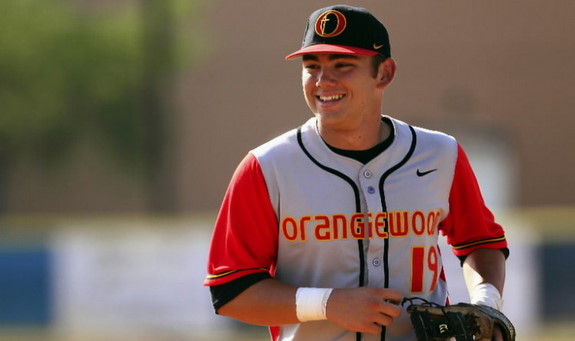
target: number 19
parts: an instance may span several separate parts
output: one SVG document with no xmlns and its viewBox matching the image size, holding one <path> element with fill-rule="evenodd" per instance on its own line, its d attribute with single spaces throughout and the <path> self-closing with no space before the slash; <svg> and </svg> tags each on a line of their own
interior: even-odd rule
<svg viewBox="0 0 575 341">
<path fill-rule="evenodd" d="M 429 290 L 430 292 L 435 289 L 439 275 L 438 252 L 436 246 L 431 246 L 427 252 L 427 254 L 424 246 L 416 246 L 412 248 L 411 284 L 411 293 L 422 293 L 424 289 L 425 275 L 427 271 L 431 272 L 432 278 L 431 284 Z"/>
</svg>

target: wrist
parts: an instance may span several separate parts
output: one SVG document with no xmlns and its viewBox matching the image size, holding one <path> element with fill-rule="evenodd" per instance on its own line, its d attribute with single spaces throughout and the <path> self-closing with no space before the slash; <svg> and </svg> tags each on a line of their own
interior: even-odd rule
<svg viewBox="0 0 575 341">
<path fill-rule="evenodd" d="M 475 286 L 473 290 L 470 294 L 470 302 L 473 304 L 478 304 L 485 305 L 498 310 L 501 310 L 503 306 L 503 300 L 499 291 L 495 286 L 489 283 L 482 283 Z"/>
<path fill-rule="evenodd" d="M 296 292 L 296 314 L 299 321 L 302 322 L 318 320 L 326 320 L 327 318 L 326 314 L 327 302 L 333 289 L 331 288 L 317 288 L 299 287 Z"/>
</svg>

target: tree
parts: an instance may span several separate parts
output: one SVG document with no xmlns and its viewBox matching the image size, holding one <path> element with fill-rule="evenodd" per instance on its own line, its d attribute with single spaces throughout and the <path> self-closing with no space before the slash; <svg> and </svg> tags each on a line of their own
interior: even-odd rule
<svg viewBox="0 0 575 341">
<path fill-rule="evenodd" d="M 47 167 L 61 164 L 72 151 L 76 141 L 81 137 L 90 136 L 103 142 L 112 157 L 125 169 L 137 174 L 148 183 L 153 191 L 166 192 L 158 190 L 158 168 L 161 167 L 167 116 L 159 92 L 160 83 L 166 82 L 180 64 L 177 59 L 184 60 L 173 42 L 178 38 L 174 18 L 184 18 L 197 10 L 196 2 L 176 0 L 129 2 L 109 8 L 82 8 L 61 0 L 21 0 L 0 2 L 0 137 L 0 190 L 5 188 L 11 165 L 23 156 L 33 157 L 40 165 Z M 151 210 L 170 209 L 152 202 Z M 158 42 L 163 44 L 158 51 Z"/>
</svg>

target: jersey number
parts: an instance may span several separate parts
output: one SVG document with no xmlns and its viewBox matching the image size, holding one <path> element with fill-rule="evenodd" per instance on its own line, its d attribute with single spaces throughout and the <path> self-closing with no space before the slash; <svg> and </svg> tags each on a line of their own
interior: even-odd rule
<svg viewBox="0 0 575 341">
<path fill-rule="evenodd" d="M 439 276 L 438 252 L 436 246 L 431 246 L 427 252 L 425 246 L 416 246 L 412 248 L 411 284 L 411 293 L 422 293 L 424 290 L 425 276 L 427 272 L 433 276 L 429 290 L 431 292 L 435 289 Z"/>
</svg>

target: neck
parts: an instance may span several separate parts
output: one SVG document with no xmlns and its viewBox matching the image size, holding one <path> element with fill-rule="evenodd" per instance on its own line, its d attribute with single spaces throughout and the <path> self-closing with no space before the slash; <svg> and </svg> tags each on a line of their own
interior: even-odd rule
<svg viewBox="0 0 575 341">
<path fill-rule="evenodd" d="M 352 129 L 340 129 L 328 126 L 324 126 L 318 123 L 318 130 L 324 141 L 331 146 L 341 149 L 348 150 L 366 150 L 371 148 L 388 138 L 391 133 L 391 128 L 381 120 L 381 116 L 378 116 L 377 119 L 366 123 L 359 127 Z"/>
</svg>

